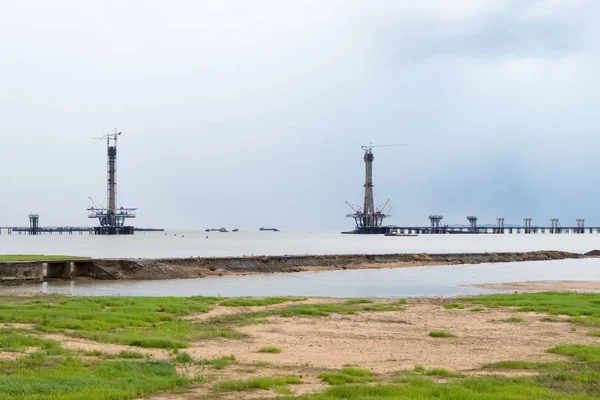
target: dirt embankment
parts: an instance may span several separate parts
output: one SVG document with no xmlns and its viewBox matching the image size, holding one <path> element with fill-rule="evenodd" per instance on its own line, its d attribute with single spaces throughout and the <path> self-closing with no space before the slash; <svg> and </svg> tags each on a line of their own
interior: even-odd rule
<svg viewBox="0 0 600 400">
<path fill-rule="evenodd" d="M 159 259 L 114 260 L 99 260 L 94 262 L 102 263 L 103 267 L 113 271 L 118 279 L 131 279 L 146 280 L 192 278 L 212 276 L 317 271 L 346 269 L 401 268 L 421 266 L 490 263 L 506 262 L 537 261 L 583 258 L 587 255 L 557 251 L 538 251 L 534 252 L 492 253 L 424 254 L 341 255 L 272 256 L 215 258 Z"/>
</svg>

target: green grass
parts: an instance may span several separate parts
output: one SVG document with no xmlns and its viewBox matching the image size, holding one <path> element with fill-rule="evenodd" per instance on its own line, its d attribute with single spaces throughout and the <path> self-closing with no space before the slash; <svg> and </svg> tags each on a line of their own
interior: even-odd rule
<svg viewBox="0 0 600 400">
<path fill-rule="evenodd" d="M 496 369 L 519 370 L 565 370 L 569 368 L 571 364 L 567 362 L 537 362 L 515 361 L 504 361 L 500 362 L 487 364 L 483 367 L 489 369 Z"/>
<path fill-rule="evenodd" d="M 207 366 L 211 366 L 217 370 L 221 370 L 226 368 L 230 365 L 236 361 L 235 357 L 232 355 L 228 356 L 224 356 L 214 359 L 201 359 L 194 362 L 196 365 Z"/>
<path fill-rule="evenodd" d="M 226 368 L 236 361 L 235 357 L 232 355 L 228 356 L 223 356 L 210 361 L 210 365 L 212 365 L 214 369 L 221 370 Z M 207 364 L 204 364 L 204 360 L 200 360 L 196 363 L 198 364 L 205 365 Z"/>
<path fill-rule="evenodd" d="M 558 346 L 548 350 L 550 353 L 573 356 L 576 360 L 591 363 L 600 363 L 600 346 L 591 346 L 575 344 L 576 345 L 564 345 Z"/>
<path fill-rule="evenodd" d="M 474 312 L 480 312 L 484 310 L 485 309 L 478 307 L 474 307 L 476 308 L 473 308 L 469 311 Z"/>
<path fill-rule="evenodd" d="M 4 400 L 90 400 L 111 400 L 130 399 L 147 396 L 153 393 L 185 386 L 193 381 L 178 374 L 174 366 L 165 362 L 135 361 L 100 361 L 88 363 L 73 357 L 56 358 L 34 353 L 12 362 L 0 361 L 0 368 L 3 372 L 0 376 L 0 398 Z"/>
<path fill-rule="evenodd" d="M 105 351 L 97 350 L 92 350 L 88 351 L 84 351 L 80 353 L 82 354 L 89 357 L 105 357 L 110 355 L 104 352 Z"/>
<path fill-rule="evenodd" d="M 289 384 L 298 384 L 302 383 L 300 378 L 296 376 L 284 376 L 280 377 L 273 377 L 255 378 L 247 380 L 237 380 L 217 382 L 213 386 L 213 391 L 218 392 L 227 392 L 244 391 L 256 389 L 269 390 L 275 388 L 287 386 Z"/>
<path fill-rule="evenodd" d="M 123 350 L 119 352 L 119 357 L 127 359 L 142 359 L 146 357 L 145 355 L 141 353 L 136 351 L 131 351 Z"/>
<path fill-rule="evenodd" d="M 457 337 L 453 334 L 448 332 L 442 331 L 431 331 L 429 334 L 430 337 L 437 338 L 454 338 Z"/>
<path fill-rule="evenodd" d="M 415 365 L 413 371 L 417 373 L 424 373 L 426 372 L 426 368 L 422 365 Z"/>
<path fill-rule="evenodd" d="M 30 347 L 38 348 L 54 353 L 61 353 L 61 347 L 59 342 L 52 340 L 46 340 L 38 337 L 23 333 L 15 329 L 0 329 L 0 350 L 5 351 L 21 352 Z"/>
<path fill-rule="evenodd" d="M 444 304 L 444 308 L 447 309 L 463 309 L 466 307 L 462 304 L 454 303 L 447 303 L 449 304 Z"/>
<path fill-rule="evenodd" d="M 594 331 L 596 332 L 591 332 L 586 335 L 590 336 L 595 337 L 600 337 L 600 331 Z"/>
<path fill-rule="evenodd" d="M 178 363 L 191 363 L 194 361 L 192 357 L 186 352 L 179 352 L 181 353 L 177 353 L 175 357 L 175 361 Z"/>
<path fill-rule="evenodd" d="M 85 259 L 88 257 L 82 257 L 59 255 L 47 255 L 25 254 L 5 254 L 0 256 L 0 262 L 6 262 L 29 261 L 45 261 L 62 260 L 66 260 Z"/>
<path fill-rule="evenodd" d="M 258 367 L 269 367 L 274 365 L 273 363 L 265 361 L 259 360 L 258 360 L 254 362 L 254 365 Z"/>
<path fill-rule="evenodd" d="M 281 353 L 281 349 L 277 347 L 269 346 L 267 347 L 263 347 L 259 349 L 259 352 L 262 353 L 266 353 L 277 354 Z"/>
<path fill-rule="evenodd" d="M 540 399 L 565 400 L 571 398 L 557 396 L 549 389 L 536 386 L 532 381 L 524 379 L 478 378 L 466 379 L 440 384 L 425 378 L 414 378 L 401 385 L 352 385 L 336 386 L 322 393 L 305 397 L 305 399 L 320 400 L 425 400 L 430 399 L 453 400 L 536 400 Z M 593 399 L 590 397 L 577 397 L 578 400 Z"/>
<path fill-rule="evenodd" d="M 441 368 L 435 368 L 433 369 L 427 370 L 425 373 L 426 376 L 431 376 L 447 378 L 460 378 L 464 377 L 464 375 L 456 372 Z"/>
<path fill-rule="evenodd" d="M 519 317 L 511 317 L 509 318 L 508 318 L 500 320 L 501 322 L 514 323 L 519 323 L 524 322 L 524 319 Z"/>
<path fill-rule="evenodd" d="M 570 322 L 591 326 L 600 327 L 600 294 L 596 293 L 547 292 L 540 292 L 538 293 L 508 294 L 499 294 L 483 296 L 460 298 L 461 301 L 484 305 L 491 308 L 504 307 L 515 307 L 518 312 L 529 312 L 546 313 L 552 315 L 564 315 L 572 317 L 569 321 Z"/>
<path fill-rule="evenodd" d="M 364 304 L 368 304 L 372 303 L 372 300 L 364 299 L 352 299 L 347 301 L 343 304 L 349 305 Z"/>
<path fill-rule="evenodd" d="M 328 316 L 332 313 L 346 315 L 353 315 L 360 312 L 404 311 L 403 303 L 401 300 L 391 303 L 382 303 L 374 304 L 361 302 L 357 303 L 332 303 L 306 304 L 291 306 L 277 312 L 280 317 L 321 317 Z"/>
<path fill-rule="evenodd" d="M 169 297 L 70 297 L 53 295 L 47 296 L 41 295 L 28 298 L 0 296 L 0 322 L 11 323 L 29 323 L 34 325 L 37 331 L 48 333 L 63 333 L 70 336 L 83 338 L 105 343 L 115 343 L 142 347 L 165 348 L 186 348 L 190 340 L 200 339 L 208 335 L 202 330 L 193 328 L 194 323 L 180 318 L 185 315 L 208 312 L 212 306 L 223 299 L 204 297 L 179 298 Z"/>
<path fill-rule="evenodd" d="M 350 367 L 345 367 L 338 372 L 321 373 L 318 377 L 322 380 L 326 382 L 331 385 L 343 385 L 349 383 L 361 383 L 372 382 L 377 380 L 377 378 L 373 376 L 372 372 L 366 369 L 361 369 Z"/>
<path fill-rule="evenodd" d="M 282 304 L 288 302 L 294 302 L 303 301 L 307 298 L 276 297 L 271 297 L 267 298 L 260 299 L 252 298 L 237 298 L 225 300 L 220 303 L 221 306 L 236 307 L 264 306 Z"/>
</svg>

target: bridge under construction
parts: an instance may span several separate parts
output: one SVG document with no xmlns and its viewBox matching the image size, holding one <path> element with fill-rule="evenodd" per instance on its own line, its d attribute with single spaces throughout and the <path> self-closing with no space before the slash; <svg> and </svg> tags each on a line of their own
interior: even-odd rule
<svg viewBox="0 0 600 400">
<path fill-rule="evenodd" d="M 496 223 L 478 226 L 478 216 L 471 215 L 466 217 L 468 224 L 464 225 L 442 225 L 443 215 L 429 215 L 430 224 L 421 226 L 404 226 L 384 225 L 384 219 L 391 217 L 391 206 L 389 209 L 390 200 L 386 201 L 382 206 L 376 207 L 374 203 L 373 182 L 373 147 L 388 147 L 401 145 L 387 145 L 379 146 L 370 145 L 360 147 L 364 152 L 363 158 L 365 165 L 364 199 L 362 207 L 357 207 L 346 201 L 354 212 L 345 216 L 354 219 L 356 229 L 341 233 L 346 234 L 382 234 L 390 236 L 412 236 L 420 234 L 585 234 L 600 233 L 600 227 L 585 227 L 585 219 L 576 219 L 574 226 L 562 226 L 557 218 L 549 218 L 549 225 L 536 226 L 532 224 L 532 217 L 523 218 L 523 225 L 510 225 L 505 227 L 505 217 L 496 218 Z"/>
</svg>

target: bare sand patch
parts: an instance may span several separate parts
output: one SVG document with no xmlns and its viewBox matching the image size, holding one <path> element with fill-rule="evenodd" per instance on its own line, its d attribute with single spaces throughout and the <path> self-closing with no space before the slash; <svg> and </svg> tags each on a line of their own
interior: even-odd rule
<svg viewBox="0 0 600 400">
<path fill-rule="evenodd" d="M 496 290 L 509 290 L 523 292 L 548 291 L 600 291 L 600 281 L 595 281 L 583 280 L 579 281 L 575 280 L 541 280 L 539 281 L 528 281 L 486 284 L 481 284 L 471 285 L 471 286 L 483 289 Z"/>
<path fill-rule="evenodd" d="M 540 321 L 541 317 L 534 313 L 517 313 L 525 322 L 519 323 L 505 323 L 500 320 L 518 315 L 509 309 L 489 309 L 476 313 L 466 309 L 445 310 L 437 300 L 418 300 L 409 302 L 407 310 L 398 312 L 364 313 L 357 315 L 333 315 L 323 318 L 270 318 L 270 324 L 244 327 L 240 329 L 251 337 L 244 340 L 219 340 L 196 343 L 187 351 L 194 357 L 211 358 L 231 354 L 244 363 L 265 361 L 277 364 L 308 365 L 317 368 L 336 369 L 348 364 L 370 369 L 377 373 L 386 373 L 413 368 L 417 363 L 429 368 L 445 368 L 453 370 L 469 370 L 482 368 L 483 364 L 506 360 L 543 361 L 562 359 L 556 355 L 545 353 L 548 348 L 564 343 L 598 344 L 600 339 L 585 336 L 585 328 L 572 333 L 570 324 L 551 324 Z M 432 338 L 427 335 L 434 330 L 449 331 L 458 337 L 448 339 Z M 281 348 L 282 354 L 257 353 L 257 349 L 263 346 L 275 346 Z"/>
</svg>

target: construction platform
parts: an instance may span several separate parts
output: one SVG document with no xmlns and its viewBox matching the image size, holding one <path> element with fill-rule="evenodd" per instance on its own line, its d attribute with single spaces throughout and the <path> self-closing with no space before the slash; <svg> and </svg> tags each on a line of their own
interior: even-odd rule
<svg viewBox="0 0 600 400">
<path fill-rule="evenodd" d="M 106 233 L 98 232 L 99 229 L 108 228 L 112 227 L 72 227 L 66 226 L 64 227 L 37 227 L 34 229 L 30 227 L 0 227 L 0 236 L 4 233 L 10 235 L 14 233 L 21 235 L 26 235 L 57 234 L 61 235 L 65 234 L 69 235 L 78 234 L 82 235 L 86 233 L 91 235 L 98 234 L 108 234 Z M 135 232 L 163 232 L 164 228 L 136 228 L 127 226 L 128 227 L 118 227 L 130 229 L 127 234 L 132 234 Z"/>
<path fill-rule="evenodd" d="M 421 234 L 596 234 L 600 233 L 600 227 L 583 227 L 579 226 L 573 227 L 506 227 L 502 228 L 496 227 L 486 227 L 452 226 L 433 227 L 429 226 L 422 227 L 380 226 L 378 227 L 360 227 L 352 231 L 342 232 L 344 234 L 382 234 L 391 236 L 398 235 Z"/>
</svg>

